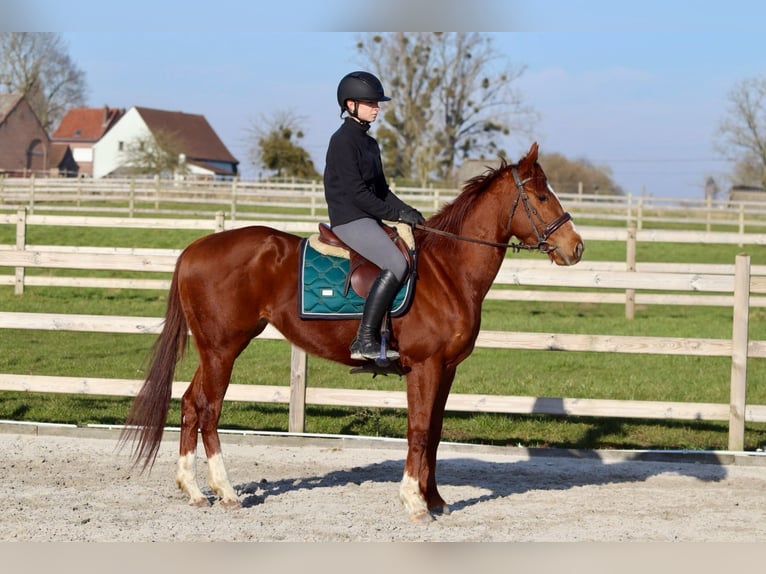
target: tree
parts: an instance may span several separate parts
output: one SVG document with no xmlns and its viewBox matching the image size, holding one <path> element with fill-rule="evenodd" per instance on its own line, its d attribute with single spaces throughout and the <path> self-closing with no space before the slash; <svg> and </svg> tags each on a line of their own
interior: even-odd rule
<svg viewBox="0 0 766 574">
<path fill-rule="evenodd" d="M 544 168 L 548 181 L 555 190 L 567 193 L 577 193 L 581 183 L 585 194 L 624 194 L 623 190 L 611 179 L 611 169 L 607 166 L 596 166 L 586 159 L 571 160 L 558 153 L 550 153 L 548 154 L 540 154 L 539 162 Z"/>
<path fill-rule="evenodd" d="M 69 108 L 84 105 L 86 88 L 85 74 L 71 61 L 60 35 L 53 33 L 11 32 L 0 32 L 0 89 L 7 93 L 22 93 L 31 106 L 43 127 L 50 132 L 60 121 Z"/>
<path fill-rule="evenodd" d="M 493 155 L 505 155 L 496 138 L 509 135 L 513 124 L 517 133 L 529 133 L 533 116 L 531 109 L 525 107 L 512 85 L 523 73 L 523 69 L 514 69 L 507 65 L 494 70 L 492 65 L 500 59 L 492 46 L 491 38 L 479 33 L 451 33 L 439 34 L 437 66 L 440 71 L 441 82 L 437 94 L 443 118 L 437 141 L 442 144 L 440 176 L 444 179 L 452 177 L 457 160 L 474 156 Z"/>
<path fill-rule="evenodd" d="M 725 115 L 718 125 L 718 140 L 716 146 L 724 156 L 737 162 L 731 175 L 735 183 L 747 185 L 756 185 L 766 188 L 766 77 L 745 79 L 737 83 L 730 92 L 728 98 L 729 105 Z"/>
<path fill-rule="evenodd" d="M 286 111 L 277 113 L 272 119 L 263 121 L 265 128 L 253 123 L 249 129 L 250 150 L 249 155 L 252 164 L 273 172 L 278 177 L 292 177 L 310 179 L 317 179 L 319 175 L 308 152 L 294 141 L 302 139 L 304 135 L 302 131 L 297 128 L 300 118 Z"/>
<path fill-rule="evenodd" d="M 125 161 L 126 169 L 132 173 L 144 175 L 153 175 L 166 176 L 186 173 L 187 169 L 184 160 L 180 144 L 176 135 L 167 131 L 156 131 L 150 136 L 129 142 L 125 149 Z"/>
<path fill-rule="evenodd" d="M 433 93 L 440 81 L 432 64 L 432 34 L 424 32 L 410 34 L 398 32 L 382 35 L 373 35 L 368 41 L 358 40 L 357 47 L 368 59 L 373 71 L 383 80 L 386 93 L 394 99 L 383 104 L 380 126 L 375 135 L 381 145 L 387 175 L 392 178 L 418 178 L 424 186 L 431 172 L 436 168 L 436 148 L 429 132 L 433 117 Z"/>
<path fill-rule="evenodd" d="M 446 181 L 454 179 L 456 163 L 465 158 L 503 154 L 499 142 L 512 132 L 520 135 L 528 133 L 535 118 L 534 112 L 523 104 L 513 85 L 523 72 L 523 68 L 513 68 L 496 53 L 490 37 L 481 33 L 393 33 L 373 36 L 368 42 L 359 41 L 357 46 L 362 55 L 392 93 L 393 100 L 387 104 L 377 135 L 382 142 L 383 153 L 388 166 L 395 166 L 393 176 L 414 177 L 435 176 Z"/>
</svg>

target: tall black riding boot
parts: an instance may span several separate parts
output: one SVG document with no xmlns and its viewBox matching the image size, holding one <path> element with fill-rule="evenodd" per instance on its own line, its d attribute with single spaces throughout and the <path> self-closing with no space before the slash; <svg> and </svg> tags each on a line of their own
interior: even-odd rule
<svg viewBox="0 0 766 574">
<path fill-rule="evenodd" d="M 388 311 L 393 300 L 401 284 L 392 271 L 388 270 L 383 270 L 376 279 L 368 295 L 366 300 L 360 325 L 356 336 L 350 347 L 351 359 L 375 359 L 380 357 L 381 344 L 379 338 L 379 331 L 384 314 Z M 386 359 L 399 359 L 399 353 L 392 349 L 386 349 Z"/>
</svg>

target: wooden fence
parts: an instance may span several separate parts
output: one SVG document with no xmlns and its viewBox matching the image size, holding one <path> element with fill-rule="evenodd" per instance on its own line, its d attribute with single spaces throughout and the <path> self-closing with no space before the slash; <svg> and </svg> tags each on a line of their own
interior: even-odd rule
<svg viewBox="0 0 766 574">
<path fill-rule="evenodd" d="M 754 300 L 763 305 L 761 294 L 766 294 L 766 269 L 751 266 L 749 255 L 739 255 L 732 266 L 691 266 L 644 264 L 648 268 L 616 269 L 623 263 L 583 264 L 570 268 L 542 268 L 536 261 L 508 259 L 501 269 L 489 296 L 508 300 L 520 292 L 515 288 L 561 286 L 594 289 L 600 302 L 606 301 L 604 289 L 625 290 L 624 298 L 639 290 L 685 292 L 687 297 L 713 297 L 697 304 L 719 304 L 733 307 L 732 339 L 716 339 L 563 334 L 557 333 L 480 331 L 476 347 L 485 348 L 731 357 L 730 404 L 648 401 L 635 401 L 454 394 L 448 399 L 447 410 L 458 411 L 693 420 L 728 420 L 730 450 L 743 450 L 745 422 L 766 422 L 766 406 L 745 404 L 748 361 L 766 358 L 766 341 L 748 340 L 749 310 Z M 167 289 L 167 279 L 113 279 L 109 278 L 24 276 L 26 267 L 171 272 L 179 252 L 170 250 L 26 246 L 24 228 L 29 224 L 62 224 L 62 216 L 26 216 L 23 210 L 5 219 L 17 223 L 17 245 L 0 246 L 0 267 L 15 268 L 15 275 L 3 276 L 3 284 L 52 285 Z M 230 385 L 226 400 L 290 403 L 290 432 L 303 432 L 306 404 L 406 408 L 405 392 L 313 388 L 308 385 L 307 356 L 300 349 L 292 347 L 291 386 Z M 0 312 L 0 328 L 155 334 L 161 329 L 161 318 Z M 133 380 L 0 374 L 0 390 L 15 390 L 133 396 L 142 382 Z M 763 244 L 766 238 L 760 235 L 725 234 L 705 237 L 710 243 L 724 239 L 736 242 Z M 586 241 L 594 236 L 629 239 L 632 230 L 589 229 L 582 231 Z M 70 225 L 95 225 L 98 218 L 66 218 Z M 205 223 L 214 229 L 223 229 L 229 224 L 220 217 Z M 657 304 L 676 304 L 673 299 L 684 295 L 667 293 Z M 176 382 L 172 395 L 179 398 L 189 382 Z M 140 221 L 108 219 L 97 224 L 108 226 Z M 281 340 L 282 336 L 270 327 L 261 337 Z M 306 224 L 284 223 L 282 228 L 294 231 Z M 567 296 L 585 298 L 589 294 L 581 291 Z M 685 240 L 701 241 L 694 233 Z M 315 224 L 309 224 L 306 232 L 315 230 Z M 555 292 L 544 292 L 547 301 Z M 161 220 L 171 227 L 179 223 Z M 190 220 L 183 224 L 201 225 Z"/>
<path fill-rule="evenodd" d="M 16 226 L 16 245 L 0 245 L 0 251 L 14 251 L 13 255 L 7 253 L 5 261 L 15 258 L 16 276 L 0 275 L 0 285 L 14 284 L 17 295 L 23 293 L 24 286 L 49 286 L 168 289 L 170 280 L 121 278 L 25 276 L 24 268 L 33 267 L 101 269 L 103 253 L 109 255 L 110 269 L 126 271 L 172 271 L 179 250 L 120 248 L 33 246 L 27 244 L 27 226 L 38 225 L 119 228 L 182 229 L 212 232 L 259 224 L 294 233 L 307 234 L 316 232 L 318 223 L 310 221 L 228 220 L 221 211 L 208 219 L 162 219 L 59 215 L 28 215 L 26 208 L 12 214 L 0 214 L 0 223 Z M 766 245 L 766 233 L 716 232 L 660 230 L 638 230 L 632 225 L 627 228 L 595 227 L 577 227 L 586 240 L 618 241 L 626 243 L 626 262 L 580 262 L 576 270 L 594 272 L 643 272 L 666 273 L 670 272 L 732 274 L 734 265 L 702 265 L 671 263 L 636 263 L 635 256 L 638 243 L 651 242 L 710 244 Z M 731 295 L 675 294 L 641 293 L 627 287 L 624 294 L 607 292 L 557 291 L 521 290 L 519 286 L 534 284 L 538 279 L 535 274 L 551 266 L 546 259 L 510 259 L 501 268 L 495 283 L 517 286 L 513 289 L 495 289 L 488 294 L 490 299 L 517 300 L 543 300 L 563 302 L 625 303 L 627 318 L 633 318 L 636 305 L 657 304 L 732 305 Z M 562 282 L 557 287 L 577 287 L 566 278 L 568 270 L 562 270 Z M 766 275 L 766 266 L 753 266 L 752 275 Z M 751 306 L 764 306 L 764 297 L 751 300 Z"/>
<path fill-rule="evenodd" d="M 157 216 L 175 215 L 200 216 L 219 210 L 225 211 L 229 220 L 235 221 L 239 219 L 310 220 L 326 219 L 327 213 L 321 181 L 244 181 L 236 179 L 229 181 L 181 180 L 154 178 L 77 179 L 67 178 L 14 178 L 0 177 L 0 211 L 25 207 L 31 212 L 80 212 L 85 208 L 94 213 L 109 214 L 123 214 L 129 217 L 152 215 Z M 662 198 L 644 195 L 617 195 L 585 194 L 580 185 L 577 190 L 559 190 L 558 194 L 569 210 L 576 218 L 610 222 L 623 227 L 633 223 L 639 231 L 649 224 L 700 224 L 709 232 L 714 226 L 735 227 L 739 233 L 766 230 L 766 201 L 731 201 L 727 200 Z M 426 213 L 431 213 L 456 197 L 460 190 L 456 188 L 393 186 L 397 194 Z"/>
</svg>

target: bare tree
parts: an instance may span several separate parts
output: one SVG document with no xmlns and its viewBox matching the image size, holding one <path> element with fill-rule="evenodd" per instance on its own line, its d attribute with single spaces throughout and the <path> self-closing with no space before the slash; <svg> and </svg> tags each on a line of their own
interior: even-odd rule
<svg viewBox="0 0 766 574">
<path fill-rule="evenodd" d="M 22 93 L 33 109 L 43 127 L 49 132 L 57 125 L 69 108 L 84 105 L 86 90 L 85 74 L 72 61 L 60 36 L 55 33 L 9 32 L 0 32 L 0 89 L 7 93 Z"/>
<path fill-rule="evenodd" d="M 448 33 L 436 35 L 438 51 L 437 64 L 441 80 L 437 93 L 440 110 L 443 115 L 438 139 L 443 145 L 441 160 L 440 175 L 444 180 L 453 177 L 456 161 L 472 157 L 505 155 L 498 142 L 513 130 L 520 134 L 528 134 L 536 116 L 531 108 L 524 106 L 521 98 L 512 85 L 523 74 L 524 68 L 514 68 L 502 62 L 500 57 L 494 49 L 491 38 L 481 33 Z"/>
<path fill-rule="evenodd" d="M 160 130 L 145 138 L 133 140 L 125 148 L 125 171 L 135 174 L 166 176 L 184 174 L 188 171 L 177 135 L 171 132 Z"/>
<path fill-rule="evenodd" d="M 424 32 L 416 33 L 375 34 L 366 40 L 360 38 L 356 47 L 368 60 L 373 72 L 382 79 L 387 94 L 392 97 L 392 101 L 383 104 L 381 126 L 377 129 L 376 137 L 381 144 L 386 170 L 389 177 L 398 178 L 418 177 L 423 184 L 436 166 L 434 156 L 432 127 L 433 113 L 432 104 L 434 91 L 440 81 L 432 63 L 432 34 Z"/>
<path fill-rule="evenodd" d="M 523 72 L 523 68 L 514 68 L 494 50 L 491 37 L 482 33 L 422 33 L 374 34 L 368 42 L 358 41 L 358 48 L 367 62 L 391 91 L 394 98 L 383 116 L 383 124 L 378 130 L 387 164 L 395 168 L 391 175 L 423 179 L 426 174 L 445 180 L 454 179 L 457 161 L 470 157 L 495 156 L 504 154 L 499 143 L 512 133 L 528 135 L 537 115 L 525 105 L 513 85 Z M 393 151 L 386 143 L 395 143 Z"/>
<path fill-rule="evenodd" d="M 766 188 L 766 77 L 745 79 L 737 83 L 730 92 L 728 98 L 729 104 L 726 114 L 719 124 L 717 147 L 724 156 L 737 162 L 731 177 L 735 183 L 760 186 Z"/>
</svg>

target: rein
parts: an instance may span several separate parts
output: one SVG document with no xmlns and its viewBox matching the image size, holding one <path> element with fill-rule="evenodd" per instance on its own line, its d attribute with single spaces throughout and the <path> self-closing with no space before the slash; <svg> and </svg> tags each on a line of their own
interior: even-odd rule
<svg viewBox="0 0 766 574">
<path fill-rule="evenodd" d="M 494 242 L 466 236 L 445 231 L 419 224 L 414 226 L 424 231 L 464 241 L 500 248 L 509 248 L 514 252 L 519 252 L 523 250 L 532 250 L 544 253 L 549 253 L 556 250 L 557 246 L 551 246 L 548 242 L 548 238 L 573 217 L 567 211 L 546 225 L 534 207 L 530 206 L 529 199 L 524 187 L 531 178 L 521 180 L 517 170 L 514 166 L 512 173 L 518 192 L 514 201 L 510 214 L 508 226 L 510 232 L 510 226 L 520 199 L 528 218 L 535 232 L 538 241 L 536 245 L 530 245 L 519 243 L 511 243 Z M 542 234 L 538 229 L 535 219 L 543 225 Z"/>
</svg>

